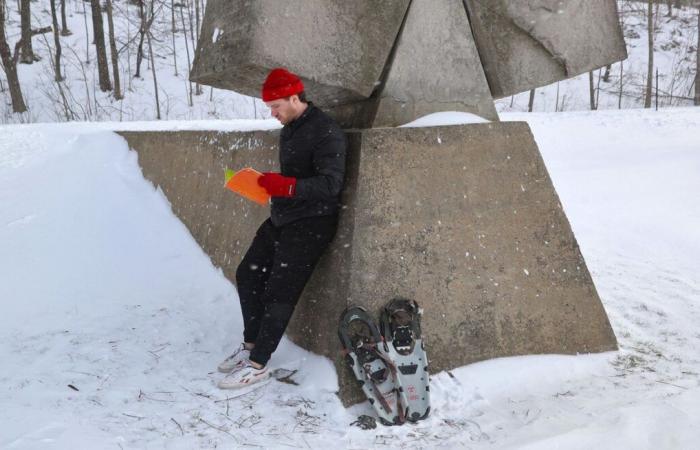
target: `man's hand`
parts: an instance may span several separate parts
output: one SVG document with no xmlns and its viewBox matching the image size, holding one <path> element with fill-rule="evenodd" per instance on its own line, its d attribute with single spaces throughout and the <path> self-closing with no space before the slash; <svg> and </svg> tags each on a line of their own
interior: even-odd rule
<svg viewBox="0 0 700 450">
<path fill-rule="evenodd" d="M 258 184 L 264 188 L 271 197 L 294 197 L 297 179 L 293 177 L 285 177 L 278 173 L 266 172 L 258 180 Z"/>
</svg>

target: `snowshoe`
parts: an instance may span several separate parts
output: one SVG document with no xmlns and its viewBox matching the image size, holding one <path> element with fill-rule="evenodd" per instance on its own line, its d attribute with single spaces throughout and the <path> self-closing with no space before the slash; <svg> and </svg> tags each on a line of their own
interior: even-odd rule
<svg viewBox="0 0 700 450">
<path fill-rule="evenodd" d="M 405 422 L 406 406 L 406 397 L 398 381 L 398 372 L 396 366 L 383 351 L 382 344 L 382 339 L 378 329 L 364 308 L 358 307 L 349 307 L 341 316 L 339 326 L 339 336 L 343 346 L 346 360 L 361 386 L 363 391 L 377 413 L 380 422 L 386 425 L 397 425 Z"/>
<path fill-rule="evenodd" d="M 421 335 L 420 318 L 422 311 L 414 300 L 402 298 L 394 298 L 383 308 L 381 316 L 381 333 L 384 339 L 385 352 L 394 363 L 398 370 L 398 377 L 408 402 L 408 409 L 407 420 L 414 422 L 424 419 L 430 414 L 430 401 L 428 361 Z"/>
</svg>

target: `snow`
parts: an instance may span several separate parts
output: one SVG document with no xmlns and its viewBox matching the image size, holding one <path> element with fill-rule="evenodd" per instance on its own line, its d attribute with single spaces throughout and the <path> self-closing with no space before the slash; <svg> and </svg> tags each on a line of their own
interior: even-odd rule
<svg viewBox="0 0 700 450">
<path fill-rule="evenodd" d="M 330 360 L 306 352 L 284 339 L 270 366 L 295 370 L 295 386 L 274 381 L 259 391 L 242 395 L 216 389 L 216 365 L 238 344 L 242 330 L 236 290 L 202 252 L 170 209 L 167 199 L 142 177 L 136 156 L 114 130 L 273 130 L 281 127 L 276 120 L 214 120 L 221 118 L 270 117 L 260 100 L 208 87 L 187 106 L 187 57 L 183 32 L 176 34 L 177 70 L 175 74 L 168 3 L 154 23 L 154 46 L 163 118 L 180 121 L 155 122 L 155 101 L 149 60 L 143 61 L 141 78 L 133 78 L 136 40 L 128 41 L 138 26 L 137 8 L 127 2 L 114 2 L 124 101 L 116 101 L 96 88 L 95 54 L 83 26 L 91 11 L 80 2 L 66 2 L 72 36 L 62 37 L 65 84 L 76 120 L 109 120 L 113 121 L 0 126 L 0 301 L 4 314 L 0 316 L 0 449 L 267 447 L 271 448 L 605 448 L 694 449 L 700 437 L 700 359 L 698 355 L 700 310 L 700 109 L 667 107 L 689 105 L 697 38 L 695 8 L 676 10 L 677 18 L 657 17 L 655 57 L 661 80 L 660 112 L 629 109 L 618 111 L 619 63 L 612 66 L 610 83 L 600 82 L 600 112 L 543 113 L 588 109 L 588 74 L 536 90 L 535 114 L 518 113 L 527 108 L 528 92 L 495 103 L 503 120 L 528 120 L 617 336 L 621 351 L 594 355 L 544 355 L 492 360 L 432 375 L 433 415 L 421 424 L 364 431 L 348 425 L 360 414 L 372 412 L 367 403 L 345 410 L 336 397 L 337 378 Z M 0 104 L 1 122 L 48 122 L 65 120 L 50 66 L 52 35 L 34 37 L 33 44 L 42 61 L 17 67 L 30 113 L 11 115 L 8 99 Z M 630 58 L 624 62 L 622 109 L 640 107 L 646 68 L 646 26 L 643 2 L 620 2 Z M 424 117 L 404 126 L 456 125 L 486 121 L 468 113 L 442 112 Z M 8 38 L 12 46 L 19 38 L 17 2 L 9 2 Z M 39 26 L 50 24 L 48 6 L 34 1 L 32 12 Z M 225 31 L 217 28 L 211 37 L 215 43 Z"/>
<path fill-rule="evenodd" d="M 487 123 L 490 121 L 486 119 L 471 113 L 451 111 L 444 112 L 439 112 L 426 115 L 406 124 L 400 126 L 400 128 L 404 127 L 408 128 L 415 127 L 421 127 L 442 126 L 466 124 L 481 123 Z"/>
<path fill-rule="evenodd" d="M 113 122 L 109 121 L 99 122 L 78 122 L 11 125 L 13 126 L 0 125 L 0 131 L 11 130 L 55 130 L 59 132 L 69 130 L 82 134 L 89 131 L 184 131 L 213 130 L 225 132 L 240 131 L 272 130 L 281 129 L 281 124 L 275 119 L 234 119 L 232 120 L 195 120 L 145 121 Z"/>
<path fill-rule="evenodd" d="M 196 448 L 256 446 L 267 448 L 582 448 L 695 448 L 700 437 L 700 359 L 698 355 L 700 310 L 700 203 L 696 200 L 700 187 L 700 109 L 684 108 L 657 112 L 639 110 L 546 114 L 503 114 L 503 120 L 528 120 L 619 340 L 620 352 L 575 356 L 543 355 L 491 360 L 432 375 L 433 414 L 421 424 L 364 431 L 348 425 L 360 414 L 371 412 L 367 403 L 345 410 L 334 393 L 338 386 L 331 361 L 304 351 L 285 339 L 271 361 L 271 367 L 295 370 L 296 386 L 274 381 L 258 391 L 241 395 L 216 389 L 216 365 L 238 344 L 242 331 L 237 293 L 173 214 L 164 195 L 143 178 L 135 155 L 113 131 L 125 124 L 20 125 L 0 127 L 0 299 L 4 314 L 0 316 L 0 405 L 0 447 L 11 449 L 136 448 Z M 273 129 L 275 124 L 264 121 L 226 123 L 134 123 L 134 129 Z M 462 114 L 446 114 L 440 120 L 461 120 Z"/>
</svg>

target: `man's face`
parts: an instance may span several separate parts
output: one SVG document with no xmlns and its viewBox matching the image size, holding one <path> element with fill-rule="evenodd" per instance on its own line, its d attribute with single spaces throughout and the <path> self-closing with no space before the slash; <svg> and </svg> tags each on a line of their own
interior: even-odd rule
<svg viewBox="0 0 700 450">
<path fill-rule="evenodd" d="M 283 126 L 295 119 L 298 113 L 294 100 L 296 100 L 296 103 L 300 103 L 297 96 L 292 96 L 292 97 L 274 100 L 273 101 L 265 102 L 271 111 L 271 115 L 279 121 Z"/>
</svg>

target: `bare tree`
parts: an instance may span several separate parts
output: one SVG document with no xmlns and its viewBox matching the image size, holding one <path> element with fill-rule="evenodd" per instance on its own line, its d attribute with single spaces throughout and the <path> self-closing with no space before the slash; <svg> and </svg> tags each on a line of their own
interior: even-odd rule
<svg viewBox="0 0 700 450">
<path fill-rule="evenodd" d="M 177 64 L 176 39 L 176 35 L 177 31 L 175 9 L 175 1 L 171 0 L 171 28 L 172 40 L 173 54 L 174 70 L 174 74 L 177 78 L 178 75 Z"/>
<path fill-rule="evenodd" d="M 83 8 L 84 25 L 85 29 L 86 49 L 86 56 L 85 60 L 86 64 L 90 64 L 90 54 L 89 50 L 90 46 L 89 37 L 89 33 L 88 26 L 86 9 L 85 5 L 85 1 L 81 1 Z"/>
<path fill-rule="evenodd" d="M 14 58 L 6 39 L 5 26 L 5 22 L 6 0 L 0 0 L 0 56 L 2 63 L 8 82 L 13 109 L 13 112 L 17 112 L 21 113 L 27 111 L 23 98 L 19 81 L 16 69 L 16 61 L 18 56 L 16 51 Z"/>
<path fill-rule="evenodd" d="M 644 101 L 644 108 L 651 108 L 652 98 L 653 72 L 654 58 L 654 35 L 653 12 L 653 0 L 648 0 L 647 22 L 648 28 L 648 64 L 647 68 L 646 91 Z"/>
<path fill-rule="evenodd" d="M 21 20 L 21 42 L 20 63 L 31 64 L 39 59 L 34 54 L 32 46 L 31 12 L 30 0 L 21 0 L 20 8 Z"/>
<path fill-rule="evenodd" d="M 698 12 L 698 31 L 697 33 L 698 37 L 698 41 L 696 47 L 696 65 L 695 88 L 694 105 L 700 106 L 700 2 L 697 2 Z"/>
<path fill-rule="evenodd" d="M 624 73 L 623 66 L 624 66 L 623 61 L 620 61 L 620 83 L 618 101 L 618 109 L 621 109 L 623 92 L 624 79 L 623 77 Z"/>
<path fill-rule="evenodd" d="M 146 18 L 144 8 L 144 0 L 138 0 L 139 12 L 140 23 L 139 34 L 139 43 L 137 48 L 136 63 L 136 71 L 134 77 L 136 78 L 140 78 L 140 70 L 141 64 L 143 57 L 143 45 L 147 28 L 146 25 Z"/>
<path fill-rule="evenodd" d="M 530 92 L 528 106 L 528 112 L 532 112 L 533 111 L 535 95 L 535 89 L 532 89 Z"/>
<path fill-rule="evenodd" d="M 133 77 L 140 78 L 140 69 L 143 58 L 143 46 L 145 37 L 149 31 L 155 17 L 154 10 L 154 0 L 151 1 L 151 9 L 152 13 L 149 19 L 144 7 L 145 0 L 137 0 L 139 7 L 140 26 L 139 33 L 139 44 L 137 50 L 136 73 Z"/>
<path fill-rule="evenodd" d="M 590 109 L 592 110 L 596 110 L 595 94 L 594 81 L 593 71 L 589 71 L 589 91 Z"/>
<path fill-rule="evenodd" d="M 107 9 L 108 27 L 110 50 L 113 71 L 114 87 L 114 98 L 120 101 L 123 97 L 121 93 L 119 69 L 118 51 L 116 45 L 113 20 L 112 0 L 106 0 Z"/>
<path fill-rule="evenodd" d="M 101 91 L 105 92 L 112 90 L 111 82 L 109 76 L 109 68 L 107 60 L 105 43 L 104 38 L 104 33 L 100 0 L 91 0 L 92 14 L 92 18 L 95 44 L 97 56 L 99 83 Z"/>
<path fill-rule="evenodd" d="M 184 37 L 185 44 L 187 56 L 188 70 L 188 74 L 191 73 L 191 60 L 188 42 L 187 37 L 187 32 L 184 18 L 184 14 L 181 7 L 180 11 Z M 192 85 L 191 80 L 187 76 L 189 85 L 188 94 L 189 106 L 193 106 L 193 100 Z"/>
<path fill-rule="evenodd" d="M 53 31 L 55 47 L 55 62 L 54 66 L 55 74 L 55 81 L 59 82 L 64 79 L 61 73 L 61 46 L 58 27 L 58 22 L 56 9 L 55 0 L 50 0 L 50 4 L 52 17 Z"/>
<path fill-rule="evenodd" d="M 63 36 L 68 36 L 72 34 L 67 25 L 66 10 L 66 0 L 60 0 L 61 14 L 61 21 L 62 25 L 61 34 Z"/>
<path fill-rule="evenodd" d="M 193 45 L 193 51 L 195 50 L 199 41 L 200 25 L 200 7 L 199 0 L 194 0 L 195 4 L 196 20 L 195 26 L 196 36 L 196 40 Z M 196 83 L 195 94 L 200 95 L 203 93 L 201 85 L 198 83 Z"/>
<path fill-rule="evenodd" d="M 161 115 L 159 97 L 157 78 L 153 51 L 152 44 L 152 39 L 150 29 L 147 33 L 148 44 L 149 48 L 149 53 L 151 64 L 151 68 L 154 84 L 154 88 L 156 104 L 157 118 L 159 120 L 161 119 Z M 155 17 L 154 6 L 154 2 L 151 2 L 151 24 Z"/>
</svg>

